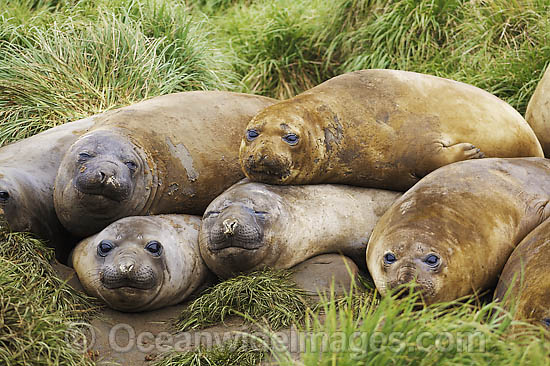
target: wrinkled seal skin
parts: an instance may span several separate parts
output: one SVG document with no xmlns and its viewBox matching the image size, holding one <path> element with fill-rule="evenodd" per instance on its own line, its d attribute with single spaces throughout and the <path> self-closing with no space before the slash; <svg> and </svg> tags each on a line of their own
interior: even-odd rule
<svg viewBox="0 0 550 366">
<path fill-rule="evenodd" d="M 267 267 L 288 269 L 301 262 L 316 255 L 327 253 L 341 253 L 357 259 L 364 264 L 364 253 L 368 239 L 377 220 L 400 194 L 396 192 L 339 185 L 274 186 L 244 181 L 234 185 L 214 200 L 208 207 L 203 217 L 199 241 L 201 254 L 210 269 L 220 277 L 227 278 L 238 273 L 251 271 Z"/>
<path fill-rule="evenodd" d="M 259 110 L 273 103 L 273 99 L 257 96 L 226 92 L 207 92 L 197 91 L 162 96 L 106 113 L 99 119 L 93 129 L 84 135 L 73 144 L 63 159 L 56 178 L 54 199 L 56 211 L 61 222 L 70 231 L 79 236 L 92 235 L 119 218 L 137 215 L 180 213 L 202 215 L 209 202 L 231 185 L 243 178 L 238 159 L 238 151 L 240 139 L 247 123 Z"/>
<path fill-rule="evenodd" d="M 517 306 L 515 314 L 515 318 L 519 320 L 530 321 L 535 324 L 541 324 L 550 329 L 550 300 L 548 296 L 550 292 L 550 283 L 548 279 L 548 275 L 550 268 L 550 223 L 548 219 L 526 236 L 512 253 L 501 274 L 494 296 L 497 301 L 504 301 L 504 306 L 510 308 L 514 302 Z"/>
<path fill-rule="evenodd" d="M 7 224 L 11 230 L 30 232 L 45 240 L 56 249 L 56 255 L 59 260 L 64 261 L 70 249 L 71 244 L 75 244 L 77 240 L 71 237 L 58 220 L 54 207 L 53 196 L 54 182 L 57 170 L 65 153 L 73 142 L 93 124 L 93 118 L 88 118 L 55 127 L 25 139 L 0 148 L 0 213 L 3 222 Z"/>
<path fill-rule="evenodd" d="M 72 253 L 72 264 L 85 291 L 90 295 L 100 298 L 110 307 L 119 311 L 136 312 L 156 309 L 181 302 L 203 284 L 209 273 L 207 268 L 200 256 L 198 245 L 198 239 L 201 217 L 189 215 L 158 215 L 156 216 L 140 216 L 123 218 L 108 226 L 103 231 L 80 242 Z M 161 247 L 160 253 L 151 253 L 147 248 L 148 244 L 157 241 Z M 107 242 L 114 247 L 102 255 L 99 246 Z"/>
<path fill-rule="evenodd" d="M 528 104 L 525 116 L 526 120 L 532 128 L 540 142 L 546 157 L 550 157 L 550 68 L 548 68 L 537 86 L 535 91 Z"/>
<path fill-rule="evenodd" d="M 366 252 L 367 266 L 379 291 L 384 295 L 390 289 L 407 283 L 415 279 L 419 290 L 427 304 L 457 299 L 462 296 L 480 292 L 496 284 L 498 276 L 516 245 L 532 230 L 550 215 L 550 161 L 542 158 L 517 158 L 513 159 L 485 159 L 461 162 L 442 167 L 425 177 L 392 205 L 375 226 Z M 430 261 L 434 262 L 434 255 L 438 260 L 431 266 Z"/>
<path fill-rule="evenodd" d="M 241 144 L 240 157 L 242 167 L 247 177 L 254 181 L 275 184 L 298 184 L 337 183 L 405 191 L 428 173 L 444 165 L 463 160 L 485 157 L 542 157 L 543 153 L 537 138 L 522 116 L 509 105 L 491 94 L 473 86 L 433 76 L 410 72 L 390 70 L 362 70 L 335 77 L 297 96 L 264 109 L 250 122 Z"/>
</svg>

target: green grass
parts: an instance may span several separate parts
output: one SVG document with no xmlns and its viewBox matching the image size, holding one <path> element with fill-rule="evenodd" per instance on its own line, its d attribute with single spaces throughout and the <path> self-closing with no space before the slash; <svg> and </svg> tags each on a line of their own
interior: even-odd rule
<svg viewBox="0 0 550 366">
<path fill-rule="evenodd" d="M 2 231 L 0 237 L 0 365 L 91 365 L 92 363 L 78 347 L 71 347 L 68 341 L 85 337 L 84 328 L 75 325 L 91 316 L 96 310 L 90 299 L 74 290 L 57 276 L 49 263 L 53 258 L 53 252 L 40 241 L 24 233 L 10 233 Z"/>
<path fill-rule="evenodd" d="M 237 341 L 230 341 L 223 344 L 211 347 L 200 347 L 194 351 L 178 352 L 173 352 L 163 355 L 161 359 L 152 364 L 155 366 L 247 366 L 252 366 L 259 365 L 265 356 L 265 350 L 258 348 L 251 348 L 249 342 Z"/>
<path fill-rule="evenodd" d="M 208 289 L 184 309 L 176 323 L 177 331 L 184 331 L 202 328 L 222 322 L 230 316 L 236 315 L 246 320 L 267 324 L 272 330 L 290 326 L 295 323 L 300 323 L 305 317 L 308 304 L 303 291 L 298 288 L 290 279 L 290 272 L 278 270 L 256 271 L 246 275 L 241 275 L 222 282 Z"/>
<path fill-rule="evenodd" d="M 307 320 L 304 331 L 307 335 L 301 361 L 303 365 L 458 365 L 550 365 L 550 346 L 546 339 L 546 331 L 539 327 L 513 321 L 511 314 L 501 309 L 496 303 L 480 304 L 473 300 L 435 305 L 423 308 L 418 307 L 418 299 L 415 295 L 398 300 L 388 295 L 377 304 L 373 302 L 365 302 L 360 309 L 353 305 L 353 299 L 348 299 L 348 306 L 343 306 L 332 300 Z M 287 352 L 273 352 L 280 365 L 294 365 L 291 354 Z M 521 326 L 521 332 L 513 331 Z"/>
</svg>

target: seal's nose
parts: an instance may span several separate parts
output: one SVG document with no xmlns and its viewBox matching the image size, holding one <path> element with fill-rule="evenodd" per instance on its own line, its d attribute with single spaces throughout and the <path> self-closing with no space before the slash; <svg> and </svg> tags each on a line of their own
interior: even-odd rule
<svg viewBox="0 0 550 366">
<path fill-rule="evenodd" d="M 233 236 L 239 224 L 237 219 L 231 218 L 233 219 L 227 219 L 223 221 L 224 232 L 224 235 L 228 236 Z"/>
<path fill-rule="evenodd" d="M 399 270 L 398 274 L 397 281 L 400 284 L 405 284 L 411 282 L 415 279 L 415 272 L 414 268 L 406 267 L 404 267 Z"/>
<path fill-rule="evenodd" d="M 131 273 L 135 266 L 135 261 L 129 258 L 124 258 L 126 259 L 122 259 L 119 263 L 119 270 L 121 274 L 126 274 Z"/>
</svg>

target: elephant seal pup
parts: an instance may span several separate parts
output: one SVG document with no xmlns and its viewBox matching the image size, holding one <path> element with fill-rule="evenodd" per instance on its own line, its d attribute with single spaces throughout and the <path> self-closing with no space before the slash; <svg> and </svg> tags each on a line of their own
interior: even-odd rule
<svg viewBox="0 0 550 366">
<path fill-rule="evenodd" d="M 494 294 L 495 300 L 500 301 L 504 300 L 504 306 L 510 309 L 515 302 L 517 306 L 514 317 L 519 320 L 531 321 L 536 324 L 541 324 L 550 329 L 550 303 L 548 295 L 550 291 L 550 283 L 548 279 L 548 272 L 550 268 L 550 220 L 546 220 L 524 238 L 512 253 L 502 272 Z"/>
<path fill-rule="evenodd" d="M 452 300 L 488 289 L 496 284 L 498 277 L 515 246 L 531 231 L 550 215 L 550 161 L 543 158 L 523 158 L 507 159 L 499 158 L 459 162 L 441 168 L 428 175 L 408 191 L 389 208 L 376 225 L 369 241 L 366 256 L 368 269 L 379 291 L 385 295 L 388 290 L 415 280 L 419 291 L 427 304 Z"/>
<path fill-rule="evenodd" d="M 539 82 L 534 93 L 529 101 L 526 112 L 525 118 L 532 128 L 540 142 L 546 157 L 550 157 L 550 68 L 548 68 Z"/>
<path fill-rule="evenodd" d="M 121 217 L 155 214 L 186 213 L 202 215 L 209 202 L 231 185 L 243 178 L 238 159 L 239 141 L 247 123 L 260 109 L 274 103 L 271 98 L 228 92 L 211 92 L 197 91 L 172 94 L 159 97 L 106 113 L 96 124 L 92 130 L 79 138 L 70 148 L 63 159 L 56 178 L 54 198 L 56 212 L 62 224 L 70 231 L 79 236 L 92 235 Z"/>
<path fill-rule="evenodd" d="M 78 244 L 72 255 L 72 264 L 83 287 L 88 294 L 102 299 L 110 308 L 125 312 L 136 312 L 156 309 L 181 302 L 203 284 L 208 274 L 207 268 L 200 256 L 198 245 L 198 239 L 201 217 L 189 215 L 159 215 L 157 216 L 140 216 L 123 218 L 108 226 L 103 231 L 84 240 Z"/>
<path fill-rule="evenodd" d="M 543 152 L 535 134 L 522 116 L 509 105 L 491 94 L 473 86 L 433 76 L 410 72 L 390 70 L 362 70 L 335 77 L 297 96 L 264 109 L 251 120 L 241 144 L 240 157 L 242 167 L 247 177 L 254 181 L 275 184 L 300 184 L 337 183 L 405 191 L 428 173 L 444 165 L 459 161 L 484 157 L 543 157 Z"/>
<path fill-rule="evenodd" d="M 76 243 L 77 239 L 73 239 L 60 223 L 55 212 L 53 198 L 53 190 L 56 173 L 64 154 L 80 135 L 93 125 L 92 117 L 68 123 L 50 129 L 30 137 L 5 146 L 0 149 L 0 216 L 3 224 L 7 224 L 10 230 L 30 232 L 47 241 L 48 245 L 55 247 L 57 259 L 64 262 L 71 249 L 70 244 Z"/>
<path fill-rule="evenodd" d="M 401 195 L 397 192 L 338 185 L 274 186 L 244 181 L 234 185 L 218 197 L 208 206 L 202 221 L 199 243 L 202 256 L 209 268 L 219 277 L 226 278 L 241 272 L 247 272 L 265 267 L 287 269 L 316 255 L 328 253 L 341 253 L 357 260 L 364 265 L 364 255 L 367 241 L 376 222 L 395 199 Z"/>
</svg>

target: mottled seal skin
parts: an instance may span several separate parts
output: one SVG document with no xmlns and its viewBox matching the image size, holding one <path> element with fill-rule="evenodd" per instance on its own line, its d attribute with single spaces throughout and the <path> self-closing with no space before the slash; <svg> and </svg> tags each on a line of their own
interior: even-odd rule
<svg viewBox="0 0 550 366">
<path fill-rule="evenodd" d="M 200 217 L 191 215 L 157 215 L 155 216 L 139 216 L 123 218 L 108 226 L 103 231 L 80 242 L 72 254 L 72 264 L 85 291 L 90 295 L 100 298 L 111 308 L 126 312 L 136 312 L 156 309 L 181 302 L 203 284 L 208 276 L 208 270 L 200 256 L 198 245 L 198 239 L 200 224 Z"/>
<path fill-rule="evenodd" d="M 459 161 L 484 157 L 543 157 L 542 149 L 534 133 L 523 117 L 508 104 L 489 93 L 473 86 L 433 76 L 410 72 L 390 70 L 362 70 L 335 77 L 295 97 L 264 109 L 250 122 L 241 143 L 240 158 L 242 167 L 247 177 L 254 181 L 275 184 L 298 184 L 337 183 L 405 191 L 428 173 L 444 165 Z"/>
<path fill-rule="evenodd" d="M 529 321 L 535 324 L 541 324 L 550 329 L 550 283 L 547 278 L 550 270 L 550 220 L 546 220 L 524 238 L 512 253 L 502 272 L 494 294 L 495 300 L 504 302 L 504 306 L 509 309 L 516 304 L 515 319 Z"/>
<path fill-rule="evenodd" d="M 209 202 L 231 185 L 243 178 L 238 159 L 239 142 L 248 121 L 261 109 L 272 104 L 274 99 L 238 93 L 195 91 L 161 96 L 104 114 L 91 131 L 79 138 L 70 148 L 63 159 L 56 178 L 54 199 L 56 211 L 61 222 L 67 229 L 77 235 L 84 236 L 93 234 L 120 218 L 128 216 L 180 213 L 202 215 Z"/>
<path fill-rule="evenodd" d="M 234 185 L 214 200 L 208 207 L 203 217 L 199 241 L 201 253 L 209 268 L 219 277 L 227 278 L 238 273 L 265 268 L 290 268 L 316 255 L 328 253 L 341 253 L 364 262 L 364 254 L 367 241 L 376 222 L 400 193 L 382 190 L 338 185 L 275 186 L 244 181 Z"/>
<path fill-rule="evenodd" d="M 534 93 L 529 101 L 526 112 L 525 117 L 526 120 L 532 128 L 540 142 L 546 157 L 550 157 L 550 68 L 548 68 L 539 82 Z"/>
<path fill-rule="evenodd" d="M 550 215 L 550 161 L 543 158 L 525 158 L 505 159 L 495 158 L 460 162 L 443 167 L 431 173 L 409 190 L 390 207 L 376 225 L 369 241 L 366 256 L 368 269 L 379 291 L 384 295 L 389 290 L 415 280 L 419 291 L 427 304 L 452 300 L 488 289 L 496 284 L 498 276 L 516 245 L 532 230 Z"/>
<path fill-rule="evenodd" d="M 76 239 L 72 238 L 59 221 L 55 212 L 53 198 L 53 190 L 56 173 L 64 154 L 80 135 L 93 125 L 93 118 L 87 118 L 61 125 L 20 141 L 5 146 L 0 149 L 0 214 L 2 221 L 8 225 L 11 230 L 30 232 L 47 241 L 49 245 L 56 249 L 56 255 L 59 260 L 63 261 L 70 250 L 70 245 L 76 243 Z"/>
</svg>

